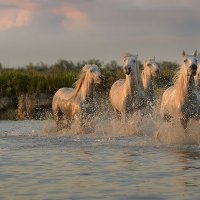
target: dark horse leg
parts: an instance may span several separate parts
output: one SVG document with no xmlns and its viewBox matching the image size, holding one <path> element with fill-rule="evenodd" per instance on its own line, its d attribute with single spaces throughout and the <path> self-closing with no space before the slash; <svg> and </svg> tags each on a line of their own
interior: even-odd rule
<svg viewBox="0 0 200 200">
<path fill-rule="evenodd" d="M 55 110 L 57 111 L 53 111 L 53 115 L 55 122 L 56 120 L 57 130 L 61 130 L 63 127 L 63 114 L 61 110 L 59 109 Z"/>
<path fill-rule="evenodd" d="M 180 119 L 181 123 L 181 124 L 186 131 L 188 120 L 188 118 L 182 118 Z"/>
</svg>

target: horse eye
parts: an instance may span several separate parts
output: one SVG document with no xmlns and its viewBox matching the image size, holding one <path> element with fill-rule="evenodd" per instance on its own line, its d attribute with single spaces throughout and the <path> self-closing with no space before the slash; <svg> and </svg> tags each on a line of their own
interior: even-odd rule
<svg viewBox="0 0 200 200">
<path fill-rule="evenodd" d="M 150 67 L 152 65 L 149 63 L 146 65 Z"/>
<path fill-rule="evenodd" d="M 187 62 L 187 59 L 185 59 L 184 62 Z"/>
</svg>

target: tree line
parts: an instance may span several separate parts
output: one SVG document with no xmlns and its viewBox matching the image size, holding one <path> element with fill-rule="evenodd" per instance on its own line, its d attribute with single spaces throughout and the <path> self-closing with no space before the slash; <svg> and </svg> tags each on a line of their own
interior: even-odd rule
<svg viewBox="0 0 200 200">
<path fill-rule="evenodd" d="M 93 59 L 86 61 L 81 61 L 74 63 L 71 61 L 61 59 L 51 65 L 48 65 L 42 62 L 38 64 L 29 63 L 29 64 L 23 67 L 15 68 L 4 68 L 0 63 L 0 96 L 17 96 L 23 93 L 29 93 L 27 94 L 38 93 L 45 93 L 54 94 L 59 88 L 64 87 L 72 87 L 73 83 L 77 80 L 78 75 L 82 67 L 87 63 L 92 64 L 96 64 L 102 68 L 102 72 L 106 78 L 106 83 L 103 89 L 108 91 L 113 83 L 117 80 L 125 77 L 120 65 L 114 60 L 111 61 L 105 64 L 101 61 L 97 59 Z M 178 64 L 174 62 L 166 61 L 159 62 L 161 69 L 161 74 L 160 78 L 154 80 L 155 84 L 156 90 L 159 90 L 168 87 L 172 84 L 172 79 L 174 75 L 178 68 Z M 139 67 L 142 71 L 142 64 L 139 60 Z"/>
</svg>

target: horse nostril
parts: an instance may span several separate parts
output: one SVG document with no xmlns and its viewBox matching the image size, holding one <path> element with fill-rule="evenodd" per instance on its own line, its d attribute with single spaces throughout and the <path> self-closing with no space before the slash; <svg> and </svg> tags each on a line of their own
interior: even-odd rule
<svg viewBox="0 0 200 200">
<path fill-rule="evenodd" d="M 158 70 L 156 70 L 156 74 L 159 75 L 160 75 L 160 71 Z"/>
<path fill-rule="evenodd" d="M 127 67 L 126 71 L 130 73 L 131 69 L 131 67 Z"/>
<path fill-rule="evenodd" d="M 191 69 L 196 71 L 197 69 L 197 65 L 193 64 L 190 66 Z"/>
<path fill-rule="evenodd" d="M 104 76 L 100 75 L 99 77 L 103 83 L 104 80 Z"/>
</svg>

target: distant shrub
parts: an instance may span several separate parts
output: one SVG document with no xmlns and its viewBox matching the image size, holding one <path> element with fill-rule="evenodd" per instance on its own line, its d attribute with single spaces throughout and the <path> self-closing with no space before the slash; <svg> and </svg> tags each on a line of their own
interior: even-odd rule
<svg viewBox="0 0 200 200">
<path fill-rule="evenodd" d="M 78 73 L 77 72 L 69 71 L 71 72 L 59 71 L 55 72 L 55 71 L 48 70 L 44 72 L 43 71 L 41 72 L 29 70 L 21 70 L 17 69 L 13 70 L 14 69 L 10 70 L 2 70 L 0 74 L 0 95 L 8 96 L 17 95 L 20 93 L 53 93 L 58 89 L 62 87 L 70 87 L 75 81 Z"/>
<path fill-rule="evenodd" d="M 47 93 L 54 94 L 59 88 L 64 87 L 71 87 L 76 80 L 82 66 L 87 63 L 94 63 L 102 67 L 102 72 L 106 78 L 106 87 L 102 88 L 108 92 L 110 88 L 115 81 L 122 78 L 126 78 L 121 68 L 116 61 L 112 61 L 104 65 L 100 60 L 92 59 L 88 61 L 82 61 L 75 64 L 71 61 L 59 60 L 54 65 L 48 66 L 41 62 L 40 64 L 34 65 L 30 63 L 24 68 L 14 69 L 10 69 L 0 68 L 0 96 L 8 96 L 17 95 L 21 93 Z M 157 84 L 157 89 L 162 89 L 168 87 L 172 84 L 172 79 L 178 67 L 177 63 L 163 61 L 160 63 L 161 67 L 161 77 L 155 80 L 156 86 Z M 139 62 L 140 70 L 142 70 L 141 62 Z"/>
</svg>

